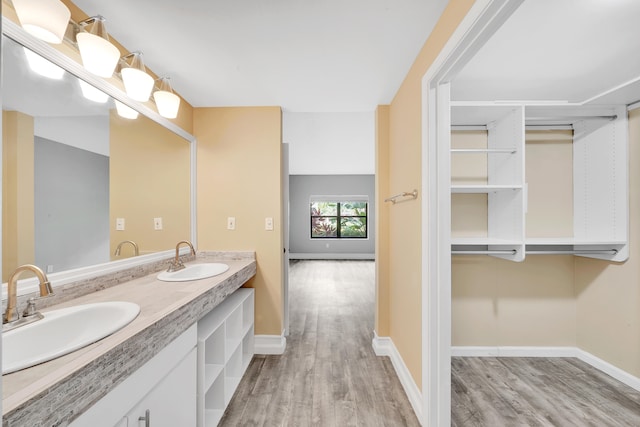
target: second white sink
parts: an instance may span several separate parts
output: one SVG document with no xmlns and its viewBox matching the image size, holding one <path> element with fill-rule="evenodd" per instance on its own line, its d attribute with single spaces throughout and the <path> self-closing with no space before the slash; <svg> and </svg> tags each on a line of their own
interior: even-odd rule
<svg viewBox="0 0 640 427">
<path fill-rule="evenodd" d="M 105 302 L 101 303 L 84 304 L 43 313 L 44 318 L 33 323 L 14 329 L 2 334 L 2 373 L 6 374 L 38 364 L 64 355 L 93 343 L 117 331 L 132 321 L 138 315 L 140 308 L 137 304 L 129 302 Z"/>
<path fill-rule="evenodd" d="M 230 267 L 226 264 L 222 263 L 204 263 L 200 264 L 195 264 L 188 266 L 184 269 L 173 272 L 168 272 L 166 271 L 161 273 L 157 276 L 158 280 L 170 282 L 187 281 L 197 280 L 212 277 L 226 272 Z"/>
</svg>

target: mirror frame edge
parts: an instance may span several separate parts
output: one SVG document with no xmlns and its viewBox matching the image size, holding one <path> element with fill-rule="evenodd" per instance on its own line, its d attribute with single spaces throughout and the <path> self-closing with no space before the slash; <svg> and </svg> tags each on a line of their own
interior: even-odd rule
<svg viewBox="0 0 640 427">
<path fill-rule="evenodd" d="M 83 66 L 54 48 L 47 43 L 36 38 L 29 34 L 9 18 L 2 16 L 2 35 L 7 37 L 40 55 L 76 77 L 87 82 L 115 99 L 127 105 L 170 131 L 187 140 L 190 144 L 190 240 L 197 250 L 196 211 L 196 150 L 197 142 L 195 137 L 168 119 L 161 116 L 155 111 L 142 103 L 131 99 L 121 90 L 103 79 L 88 72 Z M 119 271 L 136 266 L 170 258 L 175 255 L 175 249 L 168 250 L 139 256 L 60 272 L 49 275 L 50 280 L 54 288 L 76 281 Z M 34 278 L 24 279 L 24 284 L 19 289 L 18 295 L 22 295 L 37 291 L 37 280 Z M 6 299 L 6 284 L 3 284 L 2 299 Z M 181 248 L 180 254 L 187 254 L 187 248 Z"/>
</svg>

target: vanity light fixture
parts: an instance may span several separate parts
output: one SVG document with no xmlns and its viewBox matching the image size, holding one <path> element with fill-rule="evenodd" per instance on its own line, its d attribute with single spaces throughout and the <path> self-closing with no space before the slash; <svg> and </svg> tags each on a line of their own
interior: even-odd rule
<svg viewBox="0 0 640 427">
<path fill-rule="evenodd" d="M 24 50 L 29 67 L 31 70 L 39 75 L 52 79 L 59 80 L 63 77 L 65 70 L 46 59 L 45 58 L 26 48 Z"/>
<path fill-rule="evenodd" d="M 36 37 L 49 43 L 60 44 L 63 40 L 65 32 L 71 16 L 70 10 L 60 0 L 13 0 L 12 2 L 20 23 L 24 30 Z"/>
<path fill-rule="evenodd" d="M 133 52 L 121 58 L 126 63 L 121 70 L 121 74 L 126 93 L 133 99 L 137 101 L 144 102 L 148 101 L 154 85 L 154 79 L 146 71 L 141 52 Z M 131 64 L 126 64 L 127 58 L 131 58 Z"/>
<path fill-rule="evenodd" d="M 169 77 L 163 77 L 157 80 L 160 82 L 159 87 L 153 94 L 153 95 L 159 114 L 166 118 L 173 119 L 177 117 L 180 104 L 180 99 L 173 91 L 171 86 Z"/>
<path fill-rule="evenodd" d="M 116 100 L 113 101 L 115 101 L 116 109 L 118 115 L 123 118 L 130 119 L 135 119 L 137 118 L 139 113 L 135 110 L 124 104 Z"/>
<path fill-rule="evenodd" d="M 108 94 L 107 94 L 93 86 L 82 80 L 78 80 L 82 91 L 83 96 L 88 99 L 97 103 L 105 103 L 109 98 Z"/>
<path fill-rule="evenodd" d="M 84 68 L 96 75 L 107 78 L 112 76 L 120 57 L 120 50 L 110 42 L 105 23 L 105 18 L 99 15 L 87 19 L 80 22 L 79 25 L 83 27 L 91 25 L 90 31 L 79 32 L 76 36 L 78 47 Z"/>
</svg>

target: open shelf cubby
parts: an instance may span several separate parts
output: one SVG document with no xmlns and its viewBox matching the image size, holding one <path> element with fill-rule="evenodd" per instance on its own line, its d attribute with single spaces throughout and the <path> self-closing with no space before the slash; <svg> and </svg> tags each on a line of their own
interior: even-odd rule
<svg viewBox="0 0 640 427">
<path fill-rule="evenodd" d="M 249 288 L 240 288 L 222 302 L 198 322 L 198 379 L 197 383 L 198 411 L 198 427 L 207 427 L 216 426 L 219 422 L 253 356 L 254 346 L 254 290 Z"/>
</svg>

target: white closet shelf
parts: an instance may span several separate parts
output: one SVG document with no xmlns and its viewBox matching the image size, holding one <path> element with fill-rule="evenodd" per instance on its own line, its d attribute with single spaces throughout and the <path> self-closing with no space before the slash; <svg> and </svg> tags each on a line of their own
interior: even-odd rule
<svg viewBox="0 0 640 427">
<path fill-rule="evenodd" d="M 522 190 L 523 186 L 521 185 L 451 185 L 451 192 L 454 193 L 470 194 L 483 193 L 487 194 L 501 191 L 516 190 Z"/>
</svg>

